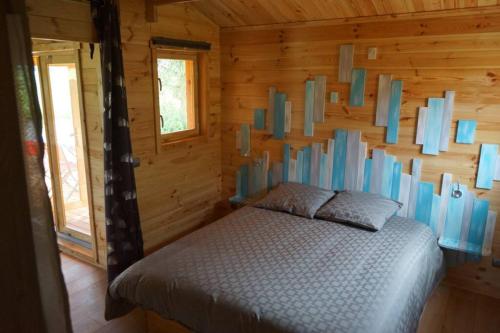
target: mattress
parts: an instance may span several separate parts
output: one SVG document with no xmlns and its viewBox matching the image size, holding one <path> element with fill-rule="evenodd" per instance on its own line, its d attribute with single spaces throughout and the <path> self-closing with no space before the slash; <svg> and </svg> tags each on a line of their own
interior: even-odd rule
<svg viewBox="0 0 500 333">
<path fill-rule="evenodd" d="M 112 317 L 120 314 L 124 305 L 138 306 L 156 312 L 164 318 L 177 321 L 196 332 L 301 332 L 415 332 L 426 300 L 443 275 L 443 255 L 431 230 L 426 226 L 406 218 L 392 217 L 378 233 L 333 222 L 299 217 L 284 213 L 250 207 L 245 207 L 165 247 L 131 266 L 114 280 L 108 291 L 107 314 Z"/>
</svg>

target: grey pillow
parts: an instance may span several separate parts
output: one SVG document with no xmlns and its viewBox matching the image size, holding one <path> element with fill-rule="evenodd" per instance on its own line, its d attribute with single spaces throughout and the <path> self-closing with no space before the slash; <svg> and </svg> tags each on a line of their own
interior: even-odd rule
<svg viewBox="0 0 500 333">
<path fill-rule="evenodd" d="M 387 220 L 391 218 L 402 206 L 402 204 L 377 194 L 353 191 L 343 191 L 336 194 L 335 198 L 322 207 L 316 214 L 315 218 L 332 221 L 347 223 L 367 229 L 376 231 L 381 229 Z"/>
<path fill-rule="evenodd" d="M 335 195 L 334 192 L 316 187 L 306 185 L 297 183 L 283 183 L 273 190 L 264 198 L 256 203 L 254 206 L 260 208 L 286 212 L 292 214 L 309 218 L 313 218 L 318 209 Z"/>
</svg>

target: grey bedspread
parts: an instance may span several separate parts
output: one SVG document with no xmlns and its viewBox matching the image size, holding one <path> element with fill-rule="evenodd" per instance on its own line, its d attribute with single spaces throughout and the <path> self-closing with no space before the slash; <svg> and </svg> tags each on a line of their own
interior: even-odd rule
<svg viewBox="0 0 500 333">
<path fill-rule="evenodd" d="M 443 274 L 443 258 L 435 237 L 427 226 L 403 218 L 395 217 L 388 221 L 381 231 L 373 232 L 327 221 L 306 219 L 288 214 L 250 207 L 245 207 L 216 222 L 193 233 L 165 247 L 130 267 L 113 282 L 109 289 L 110 302 L 107 309 L 110 313 L 124 301 L 156 312 L 165 318 L 175 320 L 197 332 L 231 333 L 242 332 L 368 332 L 374 333 L 415 332 L 426 299 Z"/>
</svg>

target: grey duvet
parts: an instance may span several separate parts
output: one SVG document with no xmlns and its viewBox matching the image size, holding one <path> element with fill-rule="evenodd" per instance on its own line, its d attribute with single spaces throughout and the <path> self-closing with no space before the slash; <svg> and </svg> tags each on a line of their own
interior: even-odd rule
<svg viewBox="0 0 500 333">
<path fill-rule="evenodd" d="M 107 313 L 118 313 L 124 304 L 137 305 L 156 312 L 165 318 L 177 321 L 196 332 L 232 333 L 245 332 L 367 332 L 373 333 L 415 332 L 425 301 L 443 274 L 443 258 L 435 237 L 429 228 L 408 219 L 393 217 L 378 233 L 327 221 L 306 219 L 288 214 L 250 207 L 245 207 L 212 224 L 197 231 L 165 247 L 133 265 L 114 280 L 109 289 Z"/>
</svg>

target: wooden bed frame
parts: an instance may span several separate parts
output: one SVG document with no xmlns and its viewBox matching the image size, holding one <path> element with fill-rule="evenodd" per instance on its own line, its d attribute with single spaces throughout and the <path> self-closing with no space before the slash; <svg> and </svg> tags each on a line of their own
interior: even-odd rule
<svg viewBox="0 0 500 333">
<path fill-rule="evenodd" d="M 145 311 L 145 314 L 147 326 L 147 332 L 150 333 L 194 333 L 181 324 L 175 321 L 171 320 L 167 320 L 161 317 L 154 312 L 150 311 Z"/>
</svg>

